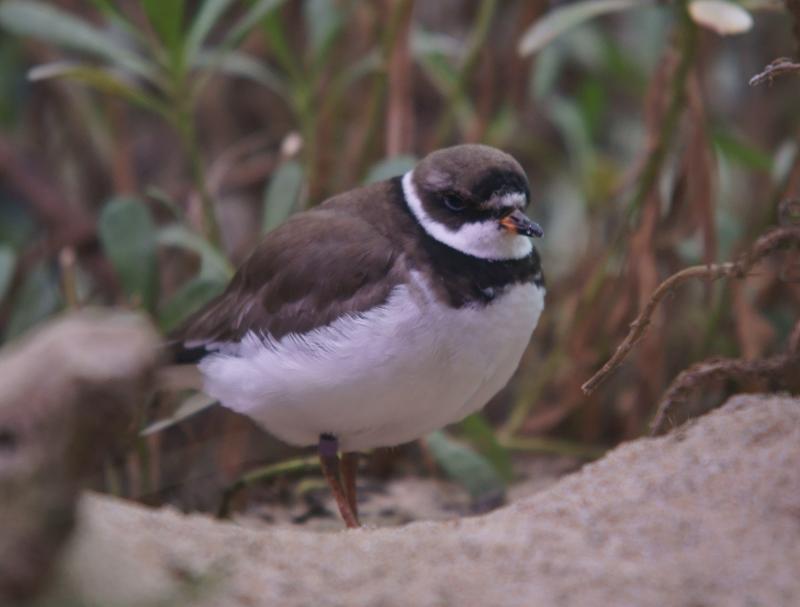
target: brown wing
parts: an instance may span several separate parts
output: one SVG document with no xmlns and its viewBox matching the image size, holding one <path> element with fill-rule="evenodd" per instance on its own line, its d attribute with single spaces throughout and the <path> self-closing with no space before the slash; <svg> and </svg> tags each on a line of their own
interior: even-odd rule
<svg viewBox="0 0 800 607">
<path fill-rule="evenodd" d="M 268 235 L 237 272 L 225 292 L 189 318 L 172 336 L 183 349 L 175 354 L 178 359 L 186 363 L 203 355 L 202 345 L 214 342 L 236 342 L 250 331 L 279 338 L 289 333 L 302 333 L 327 324 L 345 314 L 363 312 L 386 301 L 391 290 L 401 279 L 397 263 L 398 253 L 390 241 L 367 222 L 352 214 L 337 212 L 330 207 L 299 214 Z"/>
</svg>

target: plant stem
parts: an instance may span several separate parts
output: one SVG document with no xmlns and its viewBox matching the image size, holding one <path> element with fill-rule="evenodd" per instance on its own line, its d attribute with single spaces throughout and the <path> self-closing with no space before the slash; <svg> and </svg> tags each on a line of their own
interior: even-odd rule
<svg viewBox="0 0 800 607">
<path fill-rule="evenodd" d="M 319 466 L 319 460 L 316 455 L 307 457 L 297 458 L 263 466 L 245 474 L 241 477 L 224 491 L 218 511 L 217 515 L 220 519 L 227 517 L 229 513 L 230 502 L 237 493 L 247 487 L 257 482 L 263 481 L 280 475 L 295 472 L 301 472 Z"/>
<path fill-rule="evenodd" d="M 205 169 L 199 147 L 192 109 L 192 98 L 181 74 L 177 76 L 173 92 L 175 112 L 172 117 L 173 123 L 179 134 L 185 151 L 189 159 L 192 180 L 201 200 L 203 215 L 203 230 L 210 243 L 219 250 L 221 250 L 221 242 L 219 226 L 216 217 L 214 201 L 208 189 Z"/>
<path fill-rule="evenodd" d="M 365 173 L 367 161 L 371 157 L 377 138 L 379 125 L 384 124 L 380 119 L 383 115 L 382 110 L 388 87 L 389 64 L 398 36 L 401 32 L 403 23 L 403 15 L 413 10 L 413 0 L 399 0 L 394 3 L 387 23 L 383 30 L 383 35 L 380 43 L 381 49 L 381 69 L 374 77 L 365 110 L 366 120 L 366 128 L 355 163 L 355 174 L 361 177 Z"/>
<path fill-rule="evenodd" d="M 471 33 L 467 51 L 454 83 L 445 101 L 445 109 L 434 136 L 435 148 L 440 146 L 452 129 L 457 110 L 462 101 L 465 88 L 477 62 L 485 41 L 498 4 L 497 0 L 483 0 L 479 8 L 475 24 Z"/>
<path fill-rule="evenodd" d="M 597 459 L 607 452 L 607 448 L 600 446 L 586 445 L 567 441 L 533 437 L 510 437 L 499 441 L 502 447 L 510 450 L 543 452 L 549 454 L 576 457 L 584 459 Z"/>
</svg>

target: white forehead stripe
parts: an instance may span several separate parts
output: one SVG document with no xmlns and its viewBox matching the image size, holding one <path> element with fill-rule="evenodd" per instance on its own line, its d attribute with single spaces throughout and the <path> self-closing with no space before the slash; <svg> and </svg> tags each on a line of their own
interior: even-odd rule
<svg viewBox="0 0 800 607">
<path fill-rule="evenodd" d="M 425 231 L 433 238 L 461 252 L 478 258 L 494 260 L 520 259 L 529 255 L 532 250 L 532 244 L 529 238 L 509 232 L 500 228 L 496 220 L 470 223 L 466 223 L 456 230 L 452 230 L 434 219 L 426 212 L 416 190 L 412 175 L 413 171 L 409 171 L 402 177 L 402 185 L 405 198 L 409 208 Z M 518 194 L 506 195 L 509 200 Z"/>
<path fill-rule="evenodd" d="M 525 208 L 526 199 L 524 194 L 519 192 L 515 192 L 502 195 L 499 199 L 499 205 L 505 207 Z"/>
</svg>

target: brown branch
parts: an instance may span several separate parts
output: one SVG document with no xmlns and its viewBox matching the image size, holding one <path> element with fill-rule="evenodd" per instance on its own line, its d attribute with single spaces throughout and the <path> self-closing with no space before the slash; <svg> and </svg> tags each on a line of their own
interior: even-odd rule
<svg viewBox="0 0 800 607">
<path fill-rule="evenodd" d="M 724 277 L 743 278 L 758 261 L 792 242 L 800 244 L 800 227 L 786 227 L 772 230 L 758 239 L 751 248 L 735 262 L 688 267 L 669 277 L 658 286 L 640 314 L 630 325 L 630 330 L 624 341 L 620 344 L 614 354 L 595 375 L 582 385 L 583 392 L 589 395 L 619 366 L 636 344 L 645 334 L 657 306 L 670 291 L 684 282 L 697 278 L 712 280 Z"/>
<path fill-rule="evenodd" d="M 414 131 L 413 124 L 414 113 L 412 109 L 412 81 L 413 66 L 410 49 L 411 18 L 414 6 L 413 0 L 392 0 L 394 5 L 391 10 L 398 10 L 399 30 L 395 43 L 388 53 L 388 95 L 386 113 L 386 156 L 390 157 L 409 152 L 413 147 L 412 135 Z"/>
<path fill-rule="evenodd" d="M 800 368 L 800 355 L 795 351 L 789 353 L 758 360 L 730 359 L 712 359 L 698 363 L 680 373 L 670 386 L 660 402 L 655 416 L 651 424 L 651 435 L 657 434 L 663 425 L 668 411 L 678 404 L 686 401 L 690 394 L 700 386 L 716 380 L 731 380 L 739 382 L 757 382 L 783 384 L 785 379 L 796 375 Z"/>
<path fill-rule="evenodd" d="M 800 63 L 793 62 L 790 58 L 781 57 L 773 61 L 765 67 L 763 71 L 752 77 L 747 83 L 751 86 L 757 86 L 767 81 L 771 84 L 776 77 L 792 73 L 796 73 L 800 74 Z"/>
</svg>

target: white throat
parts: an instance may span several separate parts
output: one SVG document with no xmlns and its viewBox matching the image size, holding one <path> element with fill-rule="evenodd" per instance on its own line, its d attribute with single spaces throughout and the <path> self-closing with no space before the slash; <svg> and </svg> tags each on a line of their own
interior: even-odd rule
<svg viewBox="0 0 800 607">
<path fill-rule="evenodd" d="M 466 254 L 479 258 L 493 260 L 520 259 L 529 255 L 532 250 L 532 244 L 529 238 L 500 229 L 495 220 L 463 224 L 458 230 L 453 230 L 438 222 L 427 213 L 422 202 L 417 193 L 413 178 L 413 171 L 409 171 L 402 177 L 402 186 L 407 205 L 425 231 L 436 240 Z"/>
</svg>

